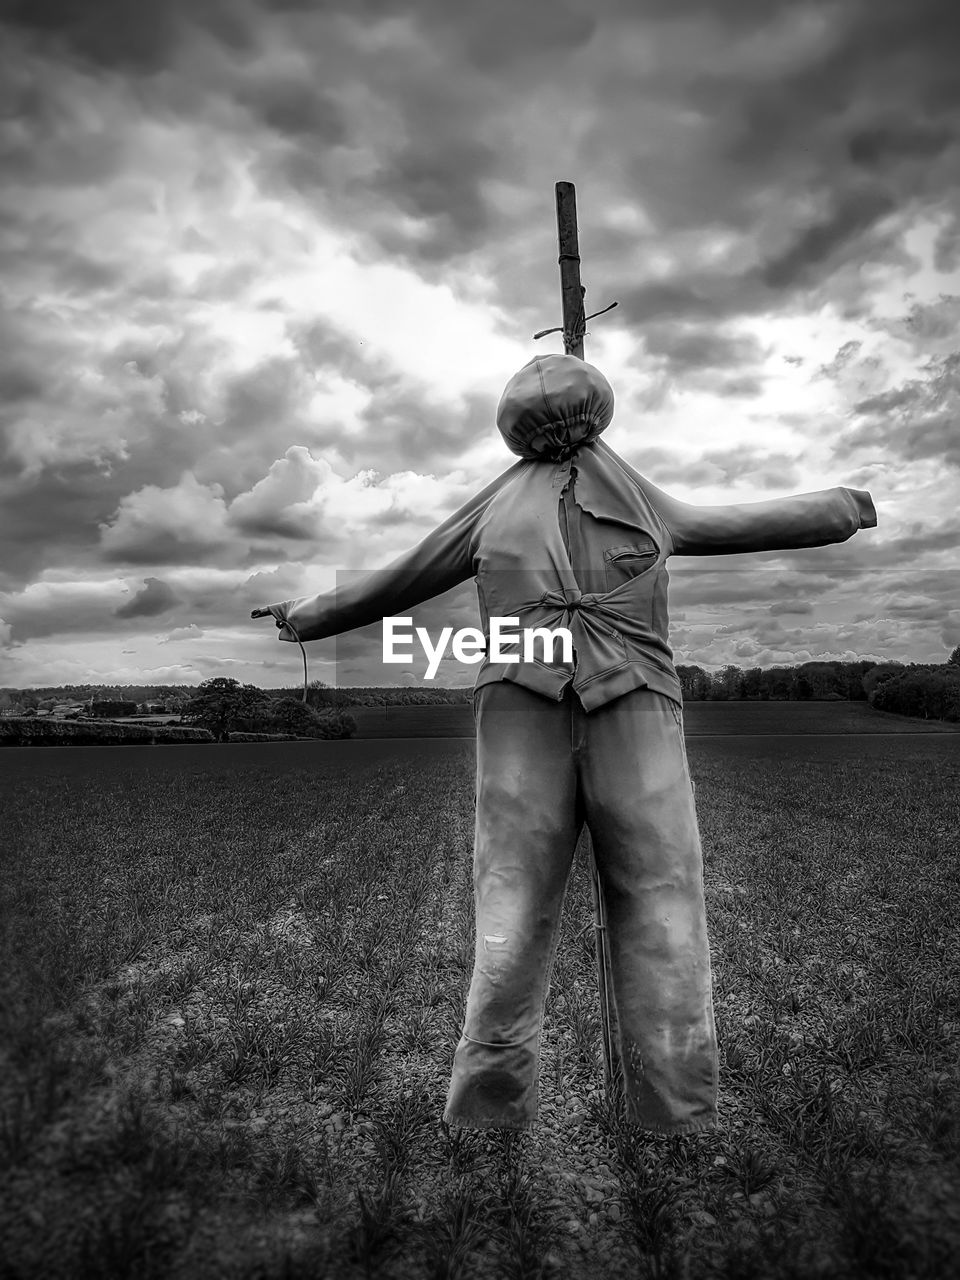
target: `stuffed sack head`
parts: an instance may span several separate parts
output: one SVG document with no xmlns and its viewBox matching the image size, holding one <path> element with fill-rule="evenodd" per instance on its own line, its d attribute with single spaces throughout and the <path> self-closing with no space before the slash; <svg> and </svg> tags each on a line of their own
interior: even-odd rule
<svg viewBox="0 0 960 1280">
<path fill-rule="evenodd" d="M 597 368 L 574 356 L 562 355 L 535 356 L 507 382 L 497 410 L 497 425 L 509 448 L 524 459 L 557 459 L 579 445 L 588 444 L 597 438 L 613 419 L 614 392 L 606 378 Z"/>
</svg>

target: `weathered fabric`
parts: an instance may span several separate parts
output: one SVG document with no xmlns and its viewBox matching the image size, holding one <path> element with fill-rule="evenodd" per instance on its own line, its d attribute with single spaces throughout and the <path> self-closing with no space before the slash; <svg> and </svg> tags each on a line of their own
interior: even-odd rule
<svg viewBox="0 0 960 1280">
<path fill-rule="evenodd" d="M 627 1100 L 634 1117 L 649 1130 L 676 1133 L 711 1127 L 716 1121 L 717 1063 L 699 837 L 683 741 L 681 692 L 668 639 L 666 560 L 672 555 L 709 555 L 818 546 L 842 541 L 877 521 L 869 493 L 842 487 L 767 502 L 703 507 L 677 501 L 649 482 L 597 437 L 608 421 L 604 387 L 573 357 L 553 357 L 553 363 L 532 362 L 513 379 L 498 414 L 510 447 L 527 454 L 394 563 L 338 590 L 269 606 L 280 624 L 288 618 L 302 640 L 320 639 L 400 614 L 474 576 L 485 633 L 491 617 L 518 618 L 521 627 L 569 627 L 574 639 L 574 661 L 482 662 L 477 678 L 476 960 L 462 1035 L 456 1051 L 446 1115 L 450 1124 L 526 1128 L 536 1117 L 541 1020 L 560 911 L 579 830 L 588 823 L 607 904 L 612 974 Z"/>
<path fill-rule="evenodd" d="M 626 1099 L 631 1116 L 647 1130 L 678 1133 L 713 1127 L 717 1118 L 717 1055 L 700 843 L 684 745 L 681 709 L 672 699 L 640 688 L 588 714 L 569 689 L 559 702 L 548 700 L 506 681 L 477 690 L 477 800 L 474 868 L 477 950 L 462 1035 L 456 1051 L 445 1116 L 449 1124 L 473 1127 L 528 1128 L 536 1120 L 542 1015 L 566 885 L 581 825 L 588 824 L 607 906 L 607 930 Z"/>
<path fill-rule="evenodd" d="M 533 358 L 508 382 L 497 410 L 497 426 L 511 451 L 523 458 L 547 458 L 563 454 L 570 447 L 590 443 L 610 424 L 614 409 L 614 393 L 605 376 L 593 366 L 581 360 L 558 355 L 544 355 Z"/>
<path fill-rule="evenodd" d="M 877 524 L 869 493 L 842 487 L 769 501 L 721 506 L 696 506 L 678 501 L 652 485 L 600 439 L 578 448 L 562 461 L 526 460 L 517 462 L 394 563 L 335 590 L 269 606 L 279 621 L 288 618 L 302 640 L 320 639 L 397 615 L 475 576 L 484 631 L 491 616 L 519 617 L 521 626 L 570 626 L 577 655 L 575 666 L 555 662 L 480 663 L 475 687 L 505 679 L 557 700 L 570 683 L 589 711 L 635 688 L 646 687 L 680 700 L 680 688 L 668 639 L 667 560 L 673 554 L 697 556 L 818 546 L 845 540 L 860 528 Z M 559 503 L 576 467 L 576 494 L 592 564 L 605 570 L 600 590 L 581 591 L 562 535 Z M 294 633 L 281 629 L 280 638 L 294 640 Z"/>
</svg>

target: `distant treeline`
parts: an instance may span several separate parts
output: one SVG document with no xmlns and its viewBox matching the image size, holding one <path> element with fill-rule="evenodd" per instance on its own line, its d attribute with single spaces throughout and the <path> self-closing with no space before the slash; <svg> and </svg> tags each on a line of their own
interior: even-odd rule
<svg viewBox="0 0 960 1280">
<path fill-rule="evenodd" d="M 35 709 L 46 703 L 84 703 L 92 701 L 122 701 L 142 704 L 149 701 L 180 703 L 189 700 L 195 692 L 197 686 L 183 685 L 103 685 L 83 684 L 23 689 L 0 687 L 0 709 L 14 704 L 24 709 L 31 707 Z"/>
<path fill-rule="evenodd" d="M 45 709 L 68 703 L 114 708 L 100 712 L 105 715 L 133 714 L 147 703 L 161 703 L 168 712 L 179 713 L 197 694 L 198 686 L 118 685 L 67 685 L 26 689 L 0 688 L 0 710 L 19 711 Z M 421 705 L 467 703 L 472 699 L 472 688 L 383 687 L 329 688 L 319 681 L 313 681 L 308 688 L 308 704 L 318 707 L 337 707 L 368 705 Z M 303 685 L 259 690 L 264 698 L 273 700 L 302 699 Z"/>
<path fill-rule="evenodd" d="M 708 672 L 698 666 L 677 665 L 685 700 L 835 700 L 866 701 L 880 710 L 917 717 L 960 722 L 960 649 L 958 645 L 945 664 L 905 664 L 897 662 L 876 663 L 868 660 L 853 662 L 814 661 L 790 667 L 754 668 L 744 669 L 730 664 L 716 672 Z"/>
<path fill-rule="evenodd" d="M 712 672 L 696 665 L 677 665 L 685 700 L 834 700 L 867 701 L 880 710 L 925 718 L 960 721 L 960 644 L 943 665 L 869 661 L 812 661 L 792 666 L 742 668 L 731 664 Z M 27 709 L 55 703 L 126 699 L 142 704 L 151 700 L 163 701 L 171 711 L 183 709 L 199 692 L 195 686 L 124 685 L 118 686 L 73 685 L 25 690 L 0 688 L 0 709 Z M 472 700 L 472 687 L 329 687 L 315 680 L 308 687 L 307 704 L 318 710 L 341 710 L 353 706 L 461 704 Z M 302 685 L 261 690 L 244 686 L 267 701 L 302 699 Z"/>
<path fill-rule="evenodd" d="M 456 688 L 405 687 L 345 687 L 331 688 L 315 680 L 308 688 L 308 702 L 313 706 L 343 708 L 354 706 L 434 705 L 462 704 L 471 703 L 473 695 L 473 686 Z M 302 697 L 303 685 L 294 688 L 268 691 L 271 696 Z"/>
</svg>

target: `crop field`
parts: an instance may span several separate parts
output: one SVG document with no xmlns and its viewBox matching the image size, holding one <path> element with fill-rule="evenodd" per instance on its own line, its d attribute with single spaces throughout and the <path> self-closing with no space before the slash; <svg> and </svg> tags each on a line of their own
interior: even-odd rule
<svg viewBox="0 0 960 1280">
<path fill-rule="evenodd" d="M 640 1132 L 603 1095 L 586 844 L 580 850 L 558 947 L 542 1048 L 540 1124 L 529 1134 L 445 1130 L 440 1118 L 472 964 L 473 743 L 456 741 L 4 749 L 0 770 L 0 1276 L 232 1278 L 651 1277 L 655 1280 L 945 1277 L 960 1250 L 960 857 L 960 736 L 821 729 L 794 737 L 691 737 L 688 747 L 702 832 L 721 1069 L 720 1128 L 707 1133 L 665 1138 Z"/>
<path fill-rule="evenodd" d="M 712 735 L 880 734 L 924 732 L 960 733 L 960 725 L 937 721 L 925 721 L 881 712 L 863 702 L 693 701 L 685 704 L 684 713 L 687 733 L 691 735 Z M 391 737 L 470 736 L 475 732 L 473 707 L 469 704 L 429 706 L 350 707 L 350 713 L 356 722 L 358 738 Z"/>
</svg>

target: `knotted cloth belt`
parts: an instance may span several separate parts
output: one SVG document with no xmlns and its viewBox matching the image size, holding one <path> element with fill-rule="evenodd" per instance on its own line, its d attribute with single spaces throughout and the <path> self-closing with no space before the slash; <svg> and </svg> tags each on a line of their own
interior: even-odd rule
<svg viewBox="0 0 960 1280">
<path fill-rule="evenodd" d="M 534 663 L 527 677 L 521 669 L 520 682 L 535 688 L 541 687 L 548 672 L 552 672 L 551 681 L 571 673 L 573 686 L 579 695 L 598 680 L 630 665 L 625 638 L 636 636 L 643 626 L 620 609 L 632 607 L 623 588 L 616 588 L 616 599 L 609 598 L 615 593 L 582 592 L 578 587 L 546 590 L 536 599 L 514 607 L 524 630 L 539 628 L 552 631 L 564 626 L 570 633 L 575 651 L 572 673 L 570 663 L 551 661 Z M 540 691 L 556 693 L 556 688 L 550 683 Z"/>
<path fill-rule="evenodd" d="M 576 587 L 545 591 L 536 602 L 529 602 L 519 606 L 519 613 L 534 610 L 556 610 L 559 618 L 564 619 L 559 625 L 566 625 L 572 630 L 576 628 L 584 632 L 597 631 L 608 637 L 620 638 L 620 631 L 609 619 L 628 621 L 618 611 L 605 604 L 606 593 L 583 593 Z"/>
</svg>

